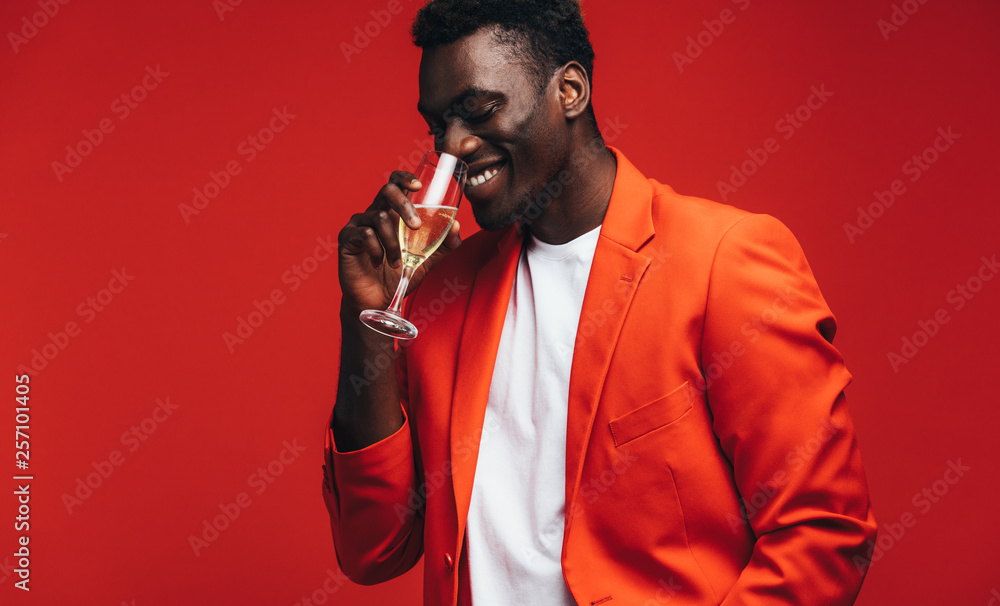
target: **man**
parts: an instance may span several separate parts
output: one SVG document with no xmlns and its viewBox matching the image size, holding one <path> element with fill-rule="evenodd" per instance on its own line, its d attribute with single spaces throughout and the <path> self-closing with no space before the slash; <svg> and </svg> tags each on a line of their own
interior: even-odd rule
<svg viewBox="0 0 1000 606">
<path fill-rule="evenodd" d="M 387 307 L 400 273 L 396 222 L 419 223 L 404 193 L 422 188 L 409 173 L 395 171 L 367 211 L 354 216 L 340 234 L 342 353 L 338 392 L 328 432 L 323 489 L 340 566 L 356 583 L 375 584 L 407 572 L 424 554 L 424 604 L 848 604 L 854 601 L 867 570 L 865 543 L 876 536 L 866 483 L 843 391 L 851 378 L 831 341 L 837 327 L 795 239 L 777 219 L 686 196 L 642 175 L 620 150 L 604 146 L 590 104 L 593 51 L 576 1 L 434 0 L 421 9 L 413 26 L 414 42 L 422 48 L 419 110 L 434 133 L 436 148 L 459 156 L 471 166 L 466 196 L 483 231 L 461 244 L 456 223 L 440 250 L 418 270 L 405 307 L 421 334 L 400 348 L 357 321 L 360 310 Z"/>
</svg>

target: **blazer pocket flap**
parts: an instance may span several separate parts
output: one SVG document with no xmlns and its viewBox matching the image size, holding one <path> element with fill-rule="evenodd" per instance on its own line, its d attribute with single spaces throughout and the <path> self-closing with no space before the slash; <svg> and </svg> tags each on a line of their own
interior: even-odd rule
<svg viewBox="0 0 1000 606">
<path fill-rule="evenodd" d="M 674 422 L 684 415 L 694 405 L 689 383 L 687 380 L 684 384 L 665 396 L 642 406 L 610 421 L 610 428 L 616 448 L 654 430 Z"/>
</svg>

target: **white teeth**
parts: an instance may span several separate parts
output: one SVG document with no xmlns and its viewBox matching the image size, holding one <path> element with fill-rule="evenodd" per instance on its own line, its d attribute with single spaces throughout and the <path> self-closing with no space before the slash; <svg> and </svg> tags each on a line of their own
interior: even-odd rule
<svg viewBox="0 0 1000 606">
<path fill-rule="evenodd" d="M 468 181 L 471 186 L 477 186 L 482 184 L 491 179 L 499 173 L 499 169 L 492 169 L 478 175 L 471 177 Z"/>
</svg>

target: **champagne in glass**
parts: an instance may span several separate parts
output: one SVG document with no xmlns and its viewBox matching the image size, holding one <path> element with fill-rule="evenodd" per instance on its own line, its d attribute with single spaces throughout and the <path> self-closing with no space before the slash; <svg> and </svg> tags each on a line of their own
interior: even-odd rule
<svg viewBox="0 0 1000 606">
<path fill-rule="evenodd" d="M 436 251 L 446 237 L 457 214 L 468 169 L 464 162 L 452 155 L 437 151 L 430 151 L 425 154 L 416 172 L 416 177 L 423 185 L 420 191 L 407 193 L 421 221 L 420 229 L 408 229 L 401 217 L 399 224 L 399 239 L 403 262 L 400 279 L 394 298 L 387 310 L 366 310 L 360 314 L 361 321 L 370 328 L 385 335 L 400 339 L 414 339 L 418 331 L 414 325 L 401 316 L 401 305 L 413 273 L 430 255 Z"/>
<path fill-rule="evenodd" d="M 417 230 L 410 230 L 401 219 L 399 225 L 399 238 L 402 252 L 403 264 L 411 266 L 415 269 L 440 246 L 448 232 L 458 212 L 458 207 L 438 206 L 419 204 L 414 206 L 422 226 Z"/>
</svg>

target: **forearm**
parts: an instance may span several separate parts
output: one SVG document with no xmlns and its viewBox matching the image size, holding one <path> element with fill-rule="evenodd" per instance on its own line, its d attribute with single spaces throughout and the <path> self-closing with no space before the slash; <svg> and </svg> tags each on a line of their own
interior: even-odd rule
<svg viewBox="0 0 1000 606">
<path fill-rule="evenodd" d="M 422 481 L 414 455 L 414 449 L 404 407 L 400 409 L 404 419 L 402 426 L 390 436 L 367 448 L 346 452 L 337 451 L 332 444 L 332 430 L 328 431 L 325 453 L 323 497 L 330 517 L 333 540 L 341 568 L 350 579 L 361 584 L 379 583 L 403 574 L 418 562 L 423 550 L 423 503 L 412 501 L 414 492 Z"/>
<path fill-rule="evenodd" d="M 331 518 L 331 527 L 340 565 L 349 578 L 361 584 L 374 584 L 396 577 L 414 566 L 422 554 L 422 510 L 410 506 L 410 496 L 420 480 L 410 433 L 401 399 L 393 340 L 362 326 L 355 310 L 341 309 L 343 336 L 338 390 L 325 450 L 324 498 Z"/>
<path fill-rule="evenodd" d="M 332 418 L 332 427 L 337 448 L 341 452 L 349 452 L 364 448 L 382 440 L 396 432 L 403 424 L 397 377 L 393 339 L 370 330 L 360 322 L 357 311 L 341 308 L 342 337 L 340 366 L 336 401 Z"/>
</svg>

